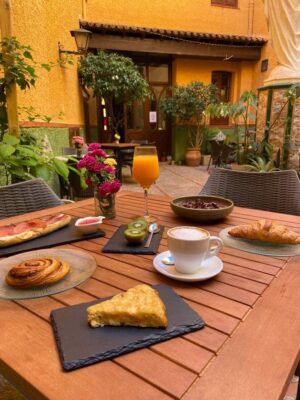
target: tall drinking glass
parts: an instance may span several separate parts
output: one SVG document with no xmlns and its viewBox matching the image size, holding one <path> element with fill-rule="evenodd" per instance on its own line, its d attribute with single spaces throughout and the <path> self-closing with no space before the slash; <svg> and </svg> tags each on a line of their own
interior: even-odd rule
<svg viewBox="0 0 300 400">
<path fill-rule="evenodd" d="M 139 146 L 135 147 L 133 163 L 133 175 L 137 182 L 141 185 L 144 190 L 145 204 L 145 219 L 149 219 L 148 204 L 148 191 L 151 185 L 156 181 L 159 176 L 159 165 L 158 160 L 157 151 L 155 146 Z"/>
</svg>

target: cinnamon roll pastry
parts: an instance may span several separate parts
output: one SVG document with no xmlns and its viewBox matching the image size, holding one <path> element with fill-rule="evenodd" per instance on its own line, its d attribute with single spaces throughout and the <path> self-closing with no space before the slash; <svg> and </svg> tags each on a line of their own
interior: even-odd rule
<svg viewBox="0 0 300 400">
<path fill-rule="evenodd" d="M 292 231 L 285 226 L 269 220 L 262 219 L 250 224 L 244 225 L 239 225 L 232 228 L 228 233 L 234 237 L 260 241 L 267 242 L 282 244 L 300 244 L 300 234 Z"/>
<path fill-rule="evenodd" d="M 48 258 L 31 259 L 22 262 L 11 269 L 6 276 L 6 283 L 11 286 L 26 288 L 34 287 L 38 286 L 51 284 L 57 282 L 67 275 L 70 269 L 69 264 L 64 261 L 61 261 L 50 257 Z"/>
</svg>

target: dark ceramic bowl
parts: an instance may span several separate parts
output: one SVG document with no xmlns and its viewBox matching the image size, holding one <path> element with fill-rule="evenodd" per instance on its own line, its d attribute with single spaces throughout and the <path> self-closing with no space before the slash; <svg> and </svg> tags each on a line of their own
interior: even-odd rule
<svg viewBox="0 0 300 400">
<path fill-rule="evenodd" d="M 182 197 L 176 198 L 171 201 L 170 205 L 174 213 L 181 217 L 187 218 L 195 221 L 199 221 L 208 222 L 218 220 L 226 217 L 232 212 L 234 205 L 232 201 L 223 197 L 199 195 L 200 196 L 192 196 Z M 222 208 L 214 209 L 195 209 L 189 208 L 182 206 L 182 202 L 183 203 L 190 200 L 200 199 L 207 202 L 215 202 L 219 204 Z"/>
</svg>

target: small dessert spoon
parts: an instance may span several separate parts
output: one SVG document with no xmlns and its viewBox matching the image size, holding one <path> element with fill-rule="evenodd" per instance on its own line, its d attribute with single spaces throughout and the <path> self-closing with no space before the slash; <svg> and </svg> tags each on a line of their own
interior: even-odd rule
<svg viewBox="0 0 300 400">
<path fill-rule="evenodd" d="M 150 233 L 150 234 L 144 246 L 146 248 L 148 248 L 150 246 L 153 235 L 154 234 L 159 232 L 160 230 L 160 229 L 157 223 L 153 223 L 149 226 L 148 230 Z"/>
<path fill-rule="evenodd" d="M 163 264 L 168 265 L 174 265 L 174 258 L 170 255 L 171 256 L 164 257 L 161 261 Z"/>
</svg>

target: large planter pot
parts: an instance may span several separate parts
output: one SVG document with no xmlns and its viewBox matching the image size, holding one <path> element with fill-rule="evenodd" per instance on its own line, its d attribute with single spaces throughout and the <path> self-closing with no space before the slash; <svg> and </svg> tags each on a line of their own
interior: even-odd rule
<svg viewBox="0 0 300 400">
<path fill-rule="evenodd" d="M 201 153 L 199 149 L 195 148 L 187 148 L 185 155 L 185 161 L 186 165 L 191 166 L 199 166 L 201 161 Z"/>
</svg>

